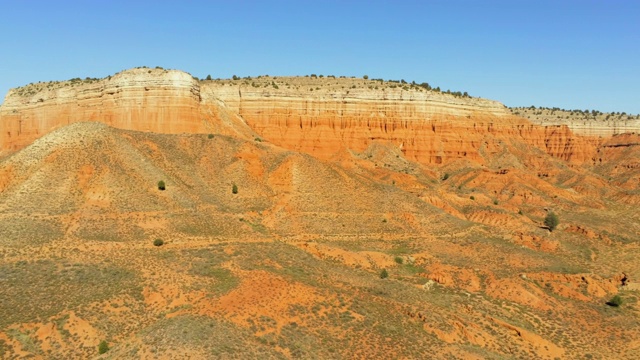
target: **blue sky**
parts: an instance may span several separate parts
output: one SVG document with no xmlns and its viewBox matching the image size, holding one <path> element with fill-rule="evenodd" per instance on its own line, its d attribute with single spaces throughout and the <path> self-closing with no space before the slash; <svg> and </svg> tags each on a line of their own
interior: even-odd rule
<svg viewBox="0 0 640 360">
<path fill-rule="evenodd" d="M 198 77 L 210 76 L 223 78 L 232 76 L 330 74 L 426 82 L 442 88 L 497 100 L 509 106 L 542 106 L 640 113 L 640 1 L 591 0 L 419 1 L 229 1 L 32 1 L 0 0 L 0 99 L 11 88 L 32 82 L 87 77 L 103 77 L 128 68 L 145 65 L 185 70 Z"/>
</svg>

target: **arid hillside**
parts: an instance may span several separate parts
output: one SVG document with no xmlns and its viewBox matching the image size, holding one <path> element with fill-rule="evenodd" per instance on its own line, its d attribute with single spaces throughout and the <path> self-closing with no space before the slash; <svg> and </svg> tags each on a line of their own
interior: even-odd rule
<svg viewBox="0 0 640 360">
<path fill-rule="evenodd" d="M 175 70 L 132 69 L 107 79 L 31 85 L 11 92 L 0 109 L 1 148 L 0 179 L 0 358 L 86 358 L 119 359 L 229 358 L 578 359 L 638 358 L 640 350 L 639 258 L 640 254 L 640 135 L 632 133 L 600 138 L 576 135 L 566 126 L 539 126 L 515 115 L 495 101 L 439 93 L 416 85 L 333 77 L 297 77 L 199 81 Z M 558 216 L 557 228 L 544 221 L 552 213 Z"/>
</svg>

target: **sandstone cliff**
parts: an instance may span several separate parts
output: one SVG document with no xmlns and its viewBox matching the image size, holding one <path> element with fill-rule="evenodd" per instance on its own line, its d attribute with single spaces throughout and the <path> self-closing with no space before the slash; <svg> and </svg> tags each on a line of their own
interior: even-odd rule
<svg viewBox="0 0 640 360">
<path fill-rule="evenodd" d="M 24 147 L 43 135 L 55 129 L 72 123 L 84 121 L 97 121 L 122 129 L 174 134 L 179 133 L 205 133 L 209 132 L 226 133 L 223 122 L 232 123 L 239 121 L 213 106 L 209 107 L 201 106 L 199 82 L 189 74 L 175 70 L 137 68 L 121 72 L 103 79 L 91 79 L 31 84 L 22 88 L 10 90 L 0 108 L 0 150 L 14 151 Z M 244 129 L 238 124 L 234 124 L 237 131 L 246 133 L 249 129 Z"/>
<path fill-rule="evenodd" d="M 203 103 L 215 99 L 221 101 L 231 110 L 239 114 L 255 132 L 279 146 L 308 153 L 324 158 L 330 158 L 343 149 L 362 152 L 374 142 L 384 141 L 400 149 L 408 159 L 425 164 L 439 164 L 461 159 L 485 163 L 485 157 L 501 151 L 505 147 L 515 146 L 514 142 L 524 142 L 554 156 L 578 163 L 593 159 L 597 140 L 574 136 L 566 126 L 541 127 L 533 125 L 525 119 L 513 116 L 508 108 L 498 102 L 479 98 L 457 97 L 451 95 L 430 91 L 414 86 L 359 79 L 263 77 L 259 79 L 228 81 L 208 81 L 201 84 Z"/>
<path fill-rule="evenodd" d="M 9 91 L 0 110 L 0 151 L 14 151 L 22 148 L 55 128 L 79 121 L 98 121 L 122 129 L 167 133 L 219 133 L 247 138 L 261 137 L 281 147 L 304 152 L 323 158 L 330 158 L 346 151 L 364 152 L 373 142 L 384 142 L 401 150 L 406 158 L 424 164 L 442 164 L 461 159 L 486 164 L 486 157 L 523 143 L 560 158 L 576 163 L 594 161 L 598 140 L 574 136 L 567 126 L 537 127 L 524 119 L 511 114 L 510 110 L 499 102 L 478 98 L 460 97 L 423 89 L 419 86 L 374 80 L 327 77 L 262 77 L 254 79 L 199 81 L 186 73 L 174 70 L 136 68 L 102 79 L 33 84 Z"/>
<path fill-rule="evenodd" d="M 619 134 L 636 132 L 640 132 L 640 115 L 635 115 L 617 112 L 613 113 L 602 112 L 594 110 L 590 111 L 586 110 L 565 110 L 557 108 L 537 108 L 533 107 L 518 107 L 510 109 L 515 115 L 524 117 L 533 123 L 542 126 L 565 125 L 574 133 L 580 135 L 596 137 L 608 137 Z"/>
</svg>

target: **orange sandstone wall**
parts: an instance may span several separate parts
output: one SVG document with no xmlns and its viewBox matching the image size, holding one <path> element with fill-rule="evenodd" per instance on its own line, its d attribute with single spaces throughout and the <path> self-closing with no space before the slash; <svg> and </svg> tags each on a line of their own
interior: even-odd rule
<svg viewBox="0 0 640 360">
<path fill-rule="evenodd" d="M 259 136 L 279 146 L 327 159 L 346 150 L 362 152 L 374 141 L 386 141 L 400 148 L 407 158 L 425 164 L 438 164 L 463 159 L 482 163 L 506 146 L 518 146 L 523 143 L 536 147 L 549 154 L 577 164 L 594 161 L 598 139 L 575 136 L 567 126 L 540 127 L 514 115 L 500 102 L 477 98 L 457 98 L 449 95 L 403 86 L 385 86 L 381 83 L 356 79 L 273 78 L 231 81 L 197 81 L 188 74 L 177 70 L 149 69 L 138 68 L 125 71 L 101 80 L 34 84 L 9 91 L 0 110 L 0 151 L 14 151 L 22 148 L 53 129 L 80 121 L 99 121 L 118 128 L 163 133 L 219 133 L 247 138 Z"/>
<path fill-rule="evenodd" d="M 435 92 L 422 92 L 398 88 L 378 90 L 342 88 L 309 90 L 309 85 L 301 86 L 296 90 L 265 88 L 254 86 L 221 84 L 217 82 L 206 82 L 201 85 L 203 101 L 208 101 L 213 97 L 225 103 L 228 108 L 240 114 L 250 127 L 261 136 L 282 147 L 304 152 L 323 158 L 330 158 L 338 152 L 348 148 L 358 152 L 365 150 L 372 141 L 387 141 L 399 147 L 407 158 L 426 164 L 440 164 L 461 158 L 484 163 L 484 157 L 499 152 L 500 144 L 523 141 L 552 155 L 575 163 L 592 162 L 598 141 L 594 139 L 575 137 L 566 126 L 541 127 L 533 125 L 525 119 L 513 116 L 502 104 L 490 100 L 474 98 L 459 98 Z"/>
<path fill-rule="evenodd" d="M 80 121 L 99 121 L 118 128 L 165 133 L 202 132 L 207 131 L 200 115 L 199 83 L 189 75 L 181 71 L 149 69 L 132 69 L 98 81 L 47 83 L 26 86 L 22 91 L 13 88 L 7 95 L 3 104 L 0 108 L 0 150 L 16 150 L 24 147 L 39 137 L 56 128 Z"/>
</svg>

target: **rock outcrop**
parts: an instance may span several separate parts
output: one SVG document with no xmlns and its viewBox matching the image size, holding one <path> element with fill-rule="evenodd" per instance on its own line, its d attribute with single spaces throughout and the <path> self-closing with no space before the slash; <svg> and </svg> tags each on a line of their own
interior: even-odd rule
<svg viewBox="0 0 640 360">
<path fill-rule="evenodd" d="M 592 160 L 598 140 L 577 137 L 565 126 L 542 127 L 533 125 L 525 119 L 512 115 L 509 109 L 499 102 L 477 98 L 459 97 L 408 86 L 378 86 L 379 82 L 350 79 L 279 78 L 263 78 L 250 81 L 216 82 L 205 82 L 201 85 L 203 102 L 212 98 L 222 101 L 232 111 L 239 114 L 255 132 L 277 145 L 323 158 L 330 158 L 340 151 L 346 149 L 361 153 L 374 142 L 385 141 L 399 148 L 407 159 L 426 164 L 440 164 L 462 159 L 484 163 L 486 156 L 491 156 L 512 145 L 515 140 L 538 148 L 551 155 L 578 163 Z"/>
<path fill-rule="evenodd" d="M 101 80 L 70 81 L 58 83 L 45 83 L 33 84 L 21 89 L 13 89 L 8 93 L 0 110 L 0 145 L 3 150 L 16 150 L 24 147 L 34 140 L 56 128 L 80 121 L 99 121 L 118 128 L 164 133 L 205 132 L 207 128 L 200 115 L 199 83 L 189 75 L 180 71 L 153 70 L 140 68 L 125 71 Z"/>
<path fill-rule="evenodd" d="M 557 108 L 550 108 L 518 107 L 510 109 L 514 114 L 526 118 L 534 124 L 542 126 L 565 125 L 574 133 L 579 135 L 595 137 L 609 137 L 623 133 L 640 132 L 640 115 L 635 115 L 623 113 L 604 113 L 599 111 L 577 110 L 565 110 Z"/>
<path fill-rule="evenodd" d="M 321 158 L 330 158 L 343 151 L 364 152 L 373 142 L 384 142 L 398 148 L 406 158 L 424 164 L 442 164 L 461 159 L 485 164 L 487 158 L 523 143 L 565 160 L 576 163 L 594 161 L 598 139 L 575 136 L 567 126 L 537 126 L 517 116 L 499 102 L 479 98 L 461 97 L 427 90 L 415 85 L 347 78 L 294 77 L 290 78 L 263 77 L 254 79 L 199 81 L 186 73 L 174 70 L 136 68 L 102 79 L 32 84 L 9 92 L 0 108 L 0 151 L 16 151 L 56 128 L 80 121 L 98 121 L 121 129 L 168 133 L 220 133 L 248 138 L 261 137 L 281 147 L 308 153 Z"/>
</svg>

